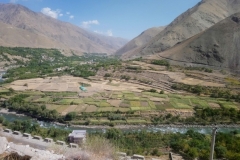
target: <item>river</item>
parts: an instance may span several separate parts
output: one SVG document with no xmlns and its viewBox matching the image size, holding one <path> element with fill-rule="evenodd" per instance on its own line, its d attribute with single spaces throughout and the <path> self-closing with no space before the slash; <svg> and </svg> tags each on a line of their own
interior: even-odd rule
<svg viewBox="0 0 240 160">
<path fill-rule="evenodd" d="M 130 131 L 139 131 L 143 130 L 152 131 L 160 131 L 164 133 L 168 133 L 170 132 L 177 133 L 175 132 L 185 133 L 190 129 L 192 129 L 197 132 L 205 134 L 209 134 L 211 133 L 214 126 L 184 126 L 166 125 L 162 125 L 160 126 L 147 126 L 123 127 L 120 129 L 127 132 Z M 82 129 L 87 130 L 87 132 L 97 132 L 95 131 L 105 132 L 108 127 L 102 126 L 94 126 L 96 127 L 90 126 L 82 126 L 76 127 L 57 124 L 52 122 L 48 122 L 38 121 L 36 119 L 32 119 L 31 117 L 20 115 L 18 115 L 14 113 L 9 113 L 1 112 L 1 109 L 0 112 L 0 116 L 3 116 L 6 120 L 10 121 L 19 120 L 32 120 L 33 123 L 37 123 L 41 125 L 39 126 L 46 128 L 50 127 L 54 127 L 64 129 L 71 131 L 71 130 Z M 236 130 L 240 132 L 240 127 L 238 126 L 218 126 L 218 132 L 228 132 Z"/>
</svg>

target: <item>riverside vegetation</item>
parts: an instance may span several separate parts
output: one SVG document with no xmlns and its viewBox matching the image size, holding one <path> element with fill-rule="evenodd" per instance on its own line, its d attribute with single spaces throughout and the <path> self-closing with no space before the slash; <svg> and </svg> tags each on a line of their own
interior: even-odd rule
<svg viewBox="0 0 240 160">
<path fill-rule="evenodd" d="M 139 154 L 150 156 L 160 156 L 165 153 L 169 151 L 169 147 L 175 152 L 181 153 L 185 158 L 190 160 L 196 158 L 203 160 L 208 159 L 209 155 L 211 136 L 203 134 L 189 130 L 184 134 L 180 133 L 172 133 L 152 132 L 148 132 L 143 130 L 138 132 L 124 132 L 118 129 L 114 128 L 109 128 L 105 133 L 101 132 L 89 133 L 86 138 L 91 140 L 95 137 L 99 137 L 103 140 L 105 139 L 109 140 L 109 144 L 113 144 L 114 148 L 118 148 L 118 150 L 126 152 L 128 155 Z M 67 135 L 71 132 L 66 130 L 54 128 L 50 128 L 48 129 L 40 127 L 38 124 L 35 124 L 28 120 L 24 121 L 18 120 L 13 121 L 15 122 L 9 122 L 0 117 L 0 122 L 2 125 L 12 129 L 13 130 L 18 130 L 23 133 L 25 132 L 30 133 L 33 135 L 39 135 L 43 137 L 50 137 L 54 139 L 67 141 Z M 240 135 L 237 131 L 233 131 L 229 133 L 223 133 L 219 132 L 216 137 L 215 154 L 215 158 L 226 158 L 230 160 L 235 160 L 240 158 L 240 151 L 238 146 L 240 145 Z"/>
<path fill-rule="evenodd" d="M 5 47 L 0 47 L 1 60 L 6 61 L 5 66 L 8 70 L 4 76 L 5 81 L 1 83 L 0 89 L 1 107 L 16 111 L 38 119 L 50 121 L 56 121 L 67 124 L 88 125 L 105 125 L 114 126 L 119 124 L 131 125 L 186 124 L 195 124 L 199 125 L 218 124 L 240 124 L 239 86 L 240 82 L 237 78 L 230 76 L 222 80 L 226 87 L 210 87 L 174 82 L 169 78 L 163 83 L 166 91 L 157 86 L 153 76 L 147 77 L 144 73 L 153 73 L 160 74 L 160 71 L 176 72 L 185 73 L 186 76 L 192 77 L 192 75 L 201 77 L 203 73 L 216 72 L 207 68 L 190 67 L 184 68 L 176 66 L 172 66 L 165 60 L 157 60 L 151 61 L 140 58 L 134 60 L 123 62 L 113 57 L 100 56 L 96 54 L 85 54 L 81 57 L 74 55 L 67 57 L 63 56 L 58 50 L 54 49 L 13 48 Z M 175 133 L 164 134 L 160 132 L 123 132 L 114 128 L 110 128 L 106 133 L 93 133 L 88 136 L 100 136 L 106 138 L 119 147 L 121 151 L 125 151 L 130 155 L 134 153 L 158 156 L 166 152 L 166 147 L 170 147 L 175 151 L 180 153 L 190 160 L 194 158 L 205 159 L 209 156 L 210 136 L 190 131 L 185 134 Z M 117 86 L 118 84 L 111 82 L 115 80 L 148 86 L 149 89 L 141 89 L 141 92 L 129 91 L 109 91 L 99 92 L 89 96 L 83 97 L 79 97 L 76 92 L 51 92 L 28 90 L 22 91 L 18 91 L 8 87 L 9 83 L 18 80 L 34 78 L 44 78 L 57 76 L 70 75 L 84 78 L 92 82 L 91 77 L 97 76 L 102 78 L 107 81 L 109 86 Z M 52 128 L 48 130 L 43 128 L 36 124 L 30 125 L 33 122 L 25 121 L 20 121 L 8 122 L 0 117 L 0 119 L 3 125 L 12 129 L 33 134 L 37 133 L 44 137 L 51 137 L 55 139 L 65 139 L 69 132 L 68 131 Z M 239 151 L 237 146 L 239 145 L 239 135 L 236 131 L 229 133 L 219 133 L 217 137 L 216 146 L 216 158 L 239 159 Z M 185 111 L 190 114 L 182 116 Z M 136 77 L 142 73 L 143 77 Z M 75 109 L 67 112 L 69 108 Z M 87 86 L 90 84 L 83 84 Z"/>
</svg>

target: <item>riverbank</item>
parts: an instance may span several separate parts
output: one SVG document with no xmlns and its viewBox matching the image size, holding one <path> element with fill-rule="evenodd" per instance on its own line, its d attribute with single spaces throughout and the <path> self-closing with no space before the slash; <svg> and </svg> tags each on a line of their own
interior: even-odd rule
<svg viewBox="0 0 240 160">
<path fill-rule="evenodd" d="M 227 129 L 235 130 L 233 129 L 240 130 L 240 125 L 238 124 L 222 124 L 214 125 L 216 124 L 208 125 L 199 125 L 193 124 L 195 125 L 177 124 L 160 124 L 158 125 L 115 125 L 114 128 L 117 128 L 122 130 L 131 131 L 138 131 L 144 129 L 154 131 L 174 132 L 178 132 L 179 131 L 183 133 L 187 130 L 191 129 L 198 130 L 203 133 L 209 133 L 210 130 L 215 127 L 224 129 L 229 130 Z M 106 129 L 113 128 L 107 125 L 67 125 L 62 123 L 56 122 L 49 122 L 37 121 L 37 119 L 34 119 L 23 114 L 18 114 L 17 112 L 11 111 L 7 109 L 2 108 L 1 110 L 0 108 L 0 117 L 1 115 L 4 117 L 8 120 L 10 121 L 14 121 L 16 119 L 20 119 L 25 120 L 30 119 L 37 123 L 38 123 L 43 127 L 50 127 L 50 126 L 68 130 L 79 129 L 85 129 L 93 131 L 105 131 Z M 207 130 L 207 132 L 205 131 L 200 130 L 203 129 Z"/>
</svg>

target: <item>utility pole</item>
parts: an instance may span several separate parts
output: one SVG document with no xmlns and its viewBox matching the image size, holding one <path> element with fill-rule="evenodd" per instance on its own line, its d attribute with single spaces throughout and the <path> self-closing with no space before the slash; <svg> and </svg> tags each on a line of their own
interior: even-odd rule
<svg viewBox="0 0 240 160">
<path fill-rule="evenodd" d="M 214 128 L 212 132 L 212 137 L 211 144 L 210 157 L 210 158 L 208 159 L 213 160 L 214 150 L 215 143 L 215 139 L 217 131 L 218 128 Z"/>
</svg>

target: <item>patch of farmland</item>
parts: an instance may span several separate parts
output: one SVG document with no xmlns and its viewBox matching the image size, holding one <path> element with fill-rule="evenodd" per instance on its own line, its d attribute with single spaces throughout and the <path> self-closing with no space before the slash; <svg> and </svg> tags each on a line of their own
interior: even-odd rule
<svg viewBox="0 0 240 160">
<path fill-rule="evenodd" d="M 133 107 L 141 107 L 141 102 L 139 101 L 130 101 L 130 105 L 131 109 Z"/>
<path fill-rule="evenodd" d="M 111 103 L 110 105 L 107 101 L 100 101 L 99 106 L 100 107 L 111 107 Z"/>
<path fill-rule="evenodd" d="M 140 102 L 142 107 L 149 107 L 149 103 L 146 101 L 142 101 Z"/>
<path fill-rule="evenodd" d="M 51 101 L 52 99 L 49 97 L 45 97 L 43 98 L 39 98 L 33 101 L 36 102 L 47 103 Z"/>
<path fill-rule="evenodd" d="M 165 101 L 169 101 L 169 100 L 165 98 L 153 97 L 148 98 L 152 101 L 159 101 L 157 102 Z"/>
<path fill-rule="evenodd" d="M 171 98 L 182 99 L 184 97 L 182 95 L 174 94 L 168 94 L 168 97 Z"/>
<path fill-rule="evenodd" d="M 147 110 L 151 110 L 151 108 L 149 107 L 131 107 L 131 110 L 136 111 Z"/>
<path fill-rule="evenodd" d="M 57 107 L 56 109 L 58 113 L 63 114 L 61 113 L 69 107 L 69 105 L 59 105 L 58 109 Z"/>
<path fill-rule="evenodd" d="M 84 101 L 82 102 L 94 102 L 95 100 L 93 98 L 89 97 L 81 99 Z"/>
<path fill-rule="evenodd" d="M 47 104 L 46 107 L 46 108 L 50 110 L 54 110 L 55 109 L 56 111 L 59 106 L 60 108 L 60 105 L 51 104 Z"/>
<path fill-rule="evenodd" d="M 83 100 L 81 99 L 74 99 L 73 102 L 75 104 L 83 104 Z"/>
<path fill-rule="evenodd" d="M 111 105 L 117 107 L 119 107 L 122 101 L 123 100 L 108 100 L 107 102 Z"/>
<path fill-rule="evenodd" d="M 64 115 L 68 114 L 67 113 L 75 111 L 75 109 L 79 106 L 77 105 L 70 105 L 60 114 Z"/>
<path fill-rule="evenodd" d="M 39 91 L 25 91 L 21 93 L 29 95 L 33 96 L 34 94 L 35 96 L 40 95 L 45 95 L 45 94 Z"/>
<path fill-rule="evenodd" d="M 126 124 L 126 120 L 113 120 L 115 121 L 111 121 L 117 124 Z"/>
<path fill-rule="evenodd" d="M 140 100 L 140 97 L 129 96 L 125 96 L 125 99 L 128 100 L 133 101 Z"/>
<path fill-rule="evenodd" d="M 89 106 L 86 106 L 85 112 L 96 112 L 98 108 L 96 106 L 92 105 L 87 105 Z"/>
<path fill-rule="evenodd" d="M 191 99 L 192 104 L 194 104 L 200 107 L 206 108 L 209 107 L 209 103 L 208 105 L 207 101 L 196 98 L 195 99 Z"/>
<path fill-rule="evenodd" d="M 88 105 L 84 104 L 83 105 L 79 105 L 75 108 L 75 112 L 79 112 L 77 113 L 81 112 L 85 111 L 85 110 Z"/>
<path fill-rule="evenodd" d="M 117 111 L 118 110 L 122 112 L 125 112 L 130 111 L 130 108 L 125 108 L 113 107 L 113 110 L 111 111 Z"/>
<path fill-rule="evenodd" d="M 208 103 L 211 108 L 220 108 L 220 105 L 217 103 Z"/>
<path fill-rule="evenodd" d="M 130 102 L 125 100 L 121 102 L 123 103 L 120 104 L 120 107 L 130 107 Z"/>
<path fill-rule="evenodd" d="M 181 103 L 183 104 L 192 105 L 191 101 L 188 99 L 180 99 L 176 98 L 172 98 L 171 97 L 170 102 Z"/>
<path fill-rule="evenodd" d="M 110 120 L 106 119 L 100 119 L 99 122 L 104 123 L 110 123 Z"/>
<path fill-rule="evenodd" d="M 163 104 L 161 105 L 165 108 L 174 108 L 174 106 L 169 102 L 162 102 Z"/>
<path fill-rule="evenodd" d="M 157 109 L 154 102 L 150 101 L 148 101 L 149 106 L 153 109 Z"/>
<path fill-rule="evenodd" d="M 34 101 L 42 97 L 40 96 L 30 96 L 26 98 L 25 97 L 25 101 L 29 101 L 28 102 Z"/>
<path fill-rule="evenodd" d="M 57 102 L 57 103 L 65 105 L 69 105 L 76 99 L 63 99 Z"/>
<path fill-rule="evenodd" d="M 112 111 L 114 107 L 100 107 L 102 108 L 98 108 L 97 111 L 101 112 L 102 111 Z"/>
<path fill-rule="evenodd" d="M 228 108 L 232 108 L 239 109 L 239 105 L 237 108 L 237 105 L 232 102 L 221 101 L 219 102 L 223 107 Z"/>
</svg>

